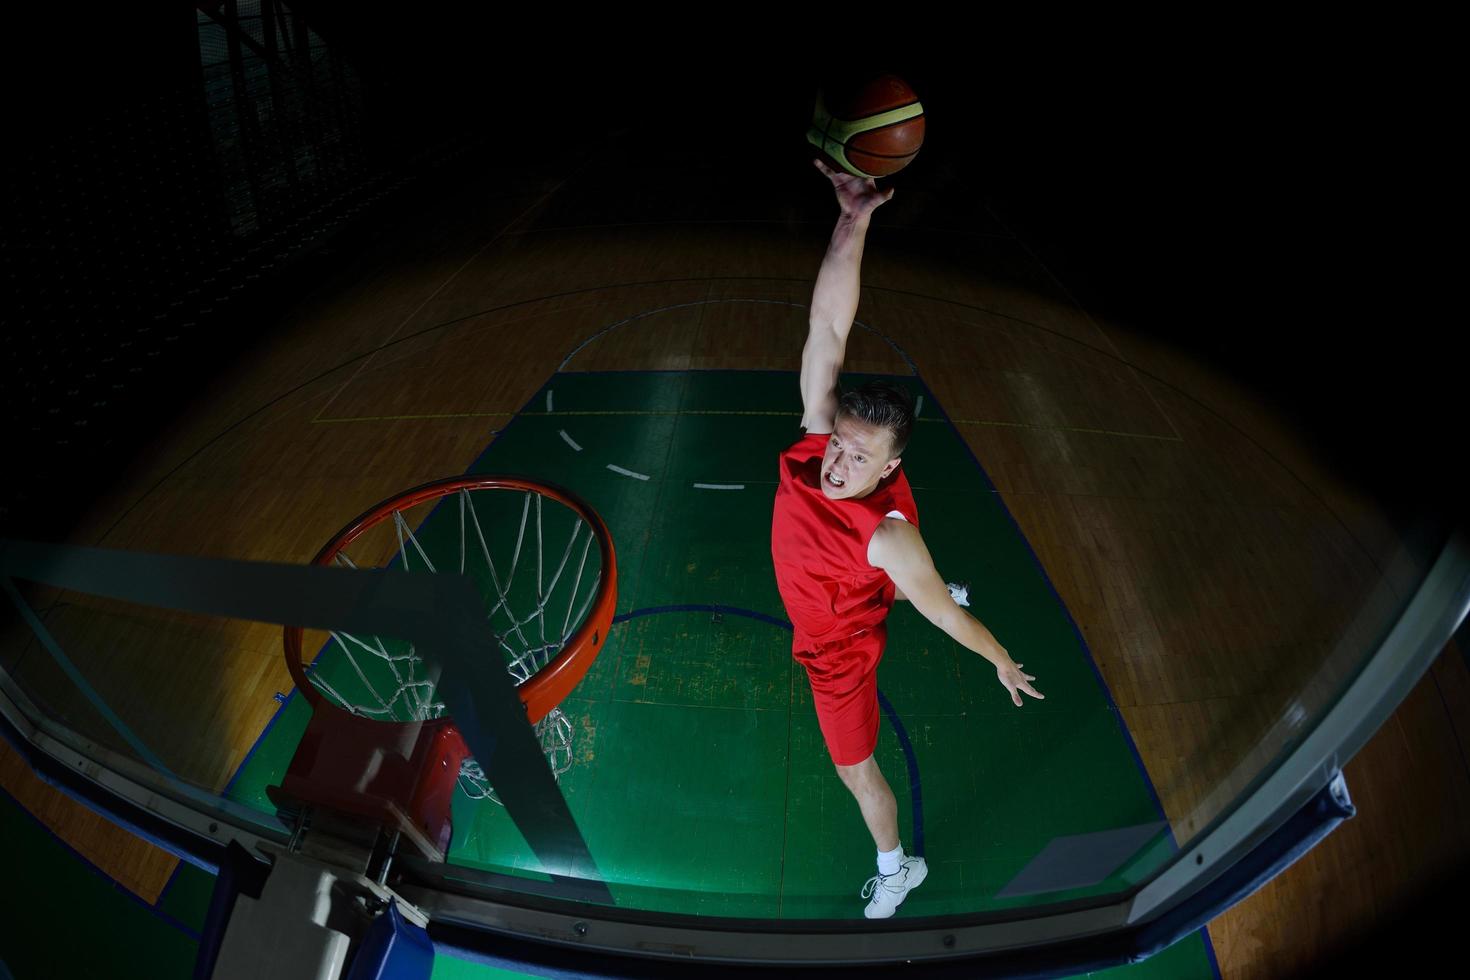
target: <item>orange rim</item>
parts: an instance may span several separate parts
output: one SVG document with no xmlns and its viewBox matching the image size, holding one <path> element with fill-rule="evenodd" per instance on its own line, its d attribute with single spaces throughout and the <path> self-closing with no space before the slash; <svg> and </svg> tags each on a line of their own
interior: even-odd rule
<svg viewBox="0 0 1470 980">
<path fill-rule="evenodd" d="M 364 532 L 387 518 L 396 510 L 402 510 L 433 499 L 446 497 L 462 490 L 497 489 L 535 492 L 565 505 L 587 521 L 598 542 L 603 572 L 585 622 L 574 632 L 561 652 L 516 689 L 532 723 L 539 722 L 578 685 L 605 642 L 614 616 L 616 601 L 616 562 L 612 538 L 604 521 L 586 502 L 568 490 L 549 484 L 516 477 L 459 477 L 424 484 L 379 503 L 346 525 L 312 560 L 313 565 L 330 566 L 338 554 Z M 326 708 L 351 714 L 322 695 L 308 678 L 302 662 L 303 629 L 298 626 L 286 626 L 283 637 L 286 664 L 296 687 L 315 709 Z M 421 724 L 417 722 L 384 722 L 380 724 Z"/>
</svg>

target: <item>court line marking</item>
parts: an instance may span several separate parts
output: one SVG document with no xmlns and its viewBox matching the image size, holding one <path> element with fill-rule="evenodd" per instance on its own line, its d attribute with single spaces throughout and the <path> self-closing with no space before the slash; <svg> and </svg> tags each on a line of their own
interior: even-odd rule
<svg viewBox="0 0 1470 980">
<path fill-rule="evenodd" d="M 138 505 L 168 479 L 220 439 L 273 405 L 358 360 L 369 358 L 383 349 L 480 317 L 572 296 L 657 285 L 664 286 L 721 281 L 797 283 L 809 289 L 813 279 L 775 276 L 700 276 L 604 283 L 516 301 L 462 315 L 430 326 L 357 355 L 278 395 L 230 424 L 165 473 L 137 497 L 98 538 L 99 543 L 113 533 Z M 942 296 L 884 286 L 866 285 L 868 290 L 921 299 L 938 304 L 981 313 L 1028 328 L 1116 361 L 1131 371 L 1167 388 L 1211 415 L 1221 424 L 1235 431 L 1300 484 L 1334 518 L 1373 566 L 1382 569 L 1377 557 L 1358 537 L 1315 487 L 1239 425 L 1206 402 L 1180 387 L 1121 357 L 1114 344 L 1111 352 L 1035 322 L 995 309 Z M 588 302 L 574 308 L 597 304 Z M 529 314 L 527 320 L 542 314 Z"/>
<path fill-rule="evenodd" d="M 1150 401 L 1180 442 L 1184 441 L 1172 419 L 1142 379 L 1140 369 L 1130 360 L 1124 357 L 1112 338 L 1101 326 L 1091 312 L 1061 280 L 1030 246 L 1004 222 L 986 200 L 982 205 L 996 223 L 1000 225 L 1064 295 L 1071 304 L 1078 310 L 1111 350 L 1112 355 L 1129 368 L 1138 387 Z"/>
<path fill-rule="evenodd" d="M 916 419 L 920 416 L 923 406 L 923 395 L 921 394 L 916 397 L 914 416 Z"/>
<path fill-rule="evenodd" d="M 703 489 L 718 490 L 744 490 L 745 484 L 719 484 L 701 483 L 695 482 L 692 487 Z"/>
<path fill-rule="evenodd" d="M 385 349 L 476 319 L 574 296 L 592 295 L 614 290 L 720 282 L 774 282 L 811 288 L 812 278 L 768 276 L 698 276 L 597 284 L 519 300 L 453 317 L 355 355 L 274 396 L 239 417 L 192 450 L 182 460 L 166 470 L 132 500 L 93 543 L 100 546 L 152 493 L 220 440 L 275 405 L 356 362 L 366 360 Z M 1329 512 L 1375 568 L 1381 568 L 1378 559 L 1312 485 L 1235 422 L 1192 394 L 1111 352 L 1035 322 L 998 310 L 946 297 L 876 285 L 866 285 L 870 291 L 922 299 L 929 302 L 986 314 L 1051 336 L 1064 343 L 1076 345 L 1113 360 L 1167 388 L 1213 416 L 1220 423 L 1236 432 L 1293 478 Z M 580 309 L 601 304 L 606 299 L 597 299 L 560 310 Z M 544 314 L 537 312 L 518 319 L 533 319 Z"/>
<path fill-rule="evenodd" d="M 679 411 L 656 408 L 628 408 L 628 410 L 546 411 L 522 411 L 522 416 L 543 417 L 552 414 L 559 416 L 782 416 L 800 420 L 801 411 L 722 411 L 711 408 L 693 408 Z M 1181 435 L 1153 435 L 1147 432 L 1121 432 L 1115 429 L 1090 429 L 1079 426 L 1058 426 L 1038 425 L 1032 422 L 1003 422 L 997 419 L 949 419 L 956 425 L 999 426 L 1010 429 L 1034 429 L 1040 432 L 1075 432 L 1081 435 L 1110 435 L 1125 439 L 1151 439 L 1156 442 L 1184 442 Z M 428 419 L 485 419 L 513 417 L 515 411 L 446 411 L 440 413 L 411 416 L 356 416 L 337 419 L 313 419 L 312 424 L 342 422 L 410 422 Z M 918 419 L 913 422 L 942 423 L 945 419 Z"/>
<path fill-rule="evenodd" d="M 4 785 L 0 785 L 0 800 L 10 805 L 27 819 L 65 853 L 87 871 L 112 884 L 114 889 L 146 912 L 182 934 L 198 942 L 201 938 L 199 933 L 162 909 L 163 892 L 152 902 L 91 859 L 75 847 L 40 816 L 7 789 Z M 91 804 L 79 801 L 70 791 L 57 789 L 73 804 L 84 807 L 116 826 L 126 830 L 139 839 L 158 847 L 164 846 L 140 828 L 115 822 L 112 816 L 99 813 Z M 169 882 L 187 862 L 179 858 Z M 9 980 L 11 974 L 0 972 L 0 979 Z"/>
<path fill-rule="evenodd" d="M 778 416 L 799 418 L 802 413 L 787 411 L 666 410 L 587 410 L 555 413 L 564 416 Z M 1181 437 L 1118 431 L 1083 427 L 1057 426 L 983 419 L 964 419 L 954 418 L 949 420 L 954 423 L 1035 429 L 1035 430 L 1095 434 L 1170 442 L 1185 442 Z M 930 424 L 944 423 L 943 418 L 927 417 L 914 420 Z M 541 416 L 547 413 L 523 412 L 524 416 Z"/>
<path fill-rule="evenodd" d="M 519 413 L 523 416 L 543 417 L 553 414 L 560 416 L 755 416 L 800 418 L 801 413 L 788 411 L 664 410 L 582 410 L 550 413 L 530 411 Z M 1056 426 L 995 420 L 954 418 L 948 421 L 957 424 L 1020 428 L 1042 431 L 1064 432 L 1181 443 L 1185 441 L 1182 437 L 1068 426 Z M 449 419 L 515 416 L 510 412 L 470 412 L 429 414 L 328 418 L 314 419 L 313 423 L 374 422 L 387 421 Z M 914 421 L 930 424 L 943 423 L 944 419 L 925 416 Z"/>
<path fill-rule="evenodd" d="M 469 413 L 443 413 L 376 416 L 342 417 L 316 418 L 312 420 L 312 424 L 415 420 L 452 419 L 495 417 L 514 417 L 514 412 L 471 412 Z"/>
<path fill-rule="evenodd" d="M 677 416 L 683 415 L 776 416 L 799 418 L 802 413 L 793 411 L 734 410 L 650 410 L 587 410 L 565 411 L 554 413 L 559 416 Z M 542 412 L 522 412 L 523 416 L 537 417 L 551 414 Z"/>
<path fill-rule="evenodd" d="M 553 390 L 548 389 L 546 397 L 546 409 L 547 413 L 553 412 Z"/>
<path fill-rule="evenodd" d="M 1022 428 L 1043 431 L 1052 431 L 1113 436 L 1166 442 L 1185 443 L 1184 438 L 1177 436 L 1167 436 L 1099 429 L 1076 427 L 1039 425 L 1037 424 L 977 419 L 950 419 L 953 424 L 963 424 L 1002 427 Z M 918 421 L 939 421 L 937 420 L 923 419 Z"/>
<path fill-rule="evenodd" d="M 559 432 L 562 439 L 577 452 L 582 452 L 582 447 L 575 442 L 566 431 L 565 429 L 561 429 Z"/>
<path fill-rule="evenodd" d="M 781 306 L 810 311 L 810 306 L 788 300 L 749 298 L 716 298 L 669 305 L 636 313 L 600 329 L 584 340 L 568 354 L 557 367 L 557 373 L 567 372 L 567 366 L 575 356 L 592 343 L 616 329 L 639 320 L 670 311 L 711 305 L 743 303 Z M 904 349 L 885 333 L 854 317 L 853 325 L 873 334 L 885 342 L 901 359 L 908 366 L 911 376 L 918 377 L 920 373 L 917 366 Z"/>
<path fill-rule="evenodd" d="M 631 471 L 613 464 L 607 464 L 608 469 L 623 475 L 645 481 L 649 480 L 650 476 Z"/>
<path fill-rule="evenodd" d="M 473 262 L 508 231 L 540 206 L 559 190 L 573 175 L 568 175 L 528 207 L 517 215 L 492 236 L 401 321 L 383 342 L 362 362 L 348 379 L 327 400 L 318 412 L 318 419 L 338 397 L 353 384 L 381 350 L 385 347 L 432 301 Z"/>
<path fill-rule="evenodd" d="M 164 763 L 106 702 L 68 656 L 10 579 L 5 577 L 0 584 L 41 645 L 50 655 L 55 663 L 92 707 L 144 762 L 166 776 L 177 779 L 176 775 Z"/>
</svg>

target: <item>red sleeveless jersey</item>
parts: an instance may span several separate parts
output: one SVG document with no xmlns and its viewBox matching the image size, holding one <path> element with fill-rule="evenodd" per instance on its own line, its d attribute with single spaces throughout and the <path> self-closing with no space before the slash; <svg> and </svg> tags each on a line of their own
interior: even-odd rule
<svg viewBox="0 0 1470 980">
<path fill-rule="evenodd" d="M 772 556 L 779 591 L 795 629 L 794 648 L 837 640 L 877 625 L 888 615 L 897 589 L 884 571 L 868 564 L 868 543 L 884 517 L 895 510 L 917 527 L 917 513 L 911 490 L 901 465 L 864 498 L 835 500 L 827 498 L 820 487 L 822 457 L 831 433 L 808 433 L 782 453 L 772 521 Z"/>
</svg>

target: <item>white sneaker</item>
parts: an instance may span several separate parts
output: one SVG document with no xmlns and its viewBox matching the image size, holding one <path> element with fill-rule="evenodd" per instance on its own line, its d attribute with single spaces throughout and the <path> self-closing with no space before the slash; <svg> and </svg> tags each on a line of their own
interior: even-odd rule
<svg viewBox="0 0 1470 980">
<path fill-rule="evenodd" d="M 891 917 L 910 891 L 920 885 L 927 877 L 927 864 L 923 857 L 905 856 L 901 862 L 899 871 L 890 875 L 876 875 L 865 884 L 861 894 L 862 898 L 871 898 L 864 911 L 865 917 L 871 919 Z"/>
</svg>

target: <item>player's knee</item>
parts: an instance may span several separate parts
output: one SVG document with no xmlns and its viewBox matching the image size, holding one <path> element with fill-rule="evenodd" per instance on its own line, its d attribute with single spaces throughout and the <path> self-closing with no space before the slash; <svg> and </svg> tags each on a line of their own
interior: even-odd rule
<svg viewBox="0 0 1470 980">
<path fill-rule="evenodd" d="M 850 788 L 857 788 L 868 782 L 871 777 L 868 770 L 872 762 L 872 757 L 870 756 L 857 764 L 845 765 L 833 763 L 842 782 Z"/>
</svg>

